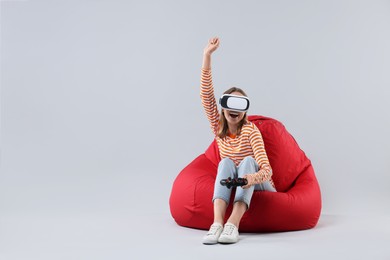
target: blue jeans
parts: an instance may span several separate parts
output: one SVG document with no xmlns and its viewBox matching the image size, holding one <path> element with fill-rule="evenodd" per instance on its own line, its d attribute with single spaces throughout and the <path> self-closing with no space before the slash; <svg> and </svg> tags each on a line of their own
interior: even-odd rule
<svg viewBox="0 0 390 260">
<path fill-rule="evenodd" d="M 224 200 L 228 205 L 229 203 L 232 189 L 229 189 L 225 186 L 223 186 L 219 183 L 222 179 L 242 177 L 246 174 L 251 174 L 256 172 L 259 170 L 259 166 L 255 160 L 249 156 L 243 159 L 237 167 L 233 161 L 229 158 L 225 158 L 221 160 L 218 166 L 218 170 L 214 188 L 213 203 L 215 199 L 220 199 Z M 254 190 L 269 191 L 276 192 L 276 190 L 269 181 L 259 184 L 253 185 L 249 188 L 245 189 L 237 186 L 235 195 L 234 202 L 240 201 L 245 202 L 249 210 L 250 203 Z"/>
</svg>

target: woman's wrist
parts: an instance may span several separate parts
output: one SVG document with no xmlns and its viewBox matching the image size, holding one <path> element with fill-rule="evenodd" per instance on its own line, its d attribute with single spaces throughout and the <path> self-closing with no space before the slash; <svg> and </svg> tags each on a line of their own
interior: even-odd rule
<svg viewBox="0 0 390 260">
<path fill-rule="evenodd" d="M 206 51 L 204 51 L 203 54 L 204 57 L 211 57 L 211 54 L 213 53 Z"/>
</svg>

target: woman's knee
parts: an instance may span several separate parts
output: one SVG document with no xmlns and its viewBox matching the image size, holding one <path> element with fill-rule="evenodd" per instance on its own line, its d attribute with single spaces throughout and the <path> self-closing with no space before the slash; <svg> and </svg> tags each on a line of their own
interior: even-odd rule
<svg viewBox="0 0 390 260">
<path fill-rule="evenodd" d="M 256 164 L 256 163 L 255 159 L 251 156 L 247 156 L 242 160 L 241 164 Z"/>
<path fill-rule="evenodd" d="M 232 159 L 231 161 L 231 159 L 227 157 L 228 158 L 224 158 L 219 162 L 219 166 L 217 167 L 232 167 L 232 166 L 234 167 L 235 165 L 233 161 Z"/>
<path fill-rule="evenodd" d="M 254 173 L 258 171 L 259 167 L 257 163 L 254 158 L 250 156 L 246 156 L 241 162 L 238 168 L 238 176 L 241 177 L 246 174 L 249 174 Z"/>
<path fill-rule="evenodd" d="M 258 165 L 256 161 L 253 157 L 249 156 L 246 157 L 240 162 L 239 167 L 242 168 L 254 168 L 254 169 L 258 168 Z"/>
<path fill-rule="evenodd" d="M 231 159 L 227 158 L 225 158 L 221 160 L 218 166 L 217 177 L 217 179 L 224 179 L 229 177 L 234 178 L 236 174 L 236 167 L 234 163 Z"/>
</svg>

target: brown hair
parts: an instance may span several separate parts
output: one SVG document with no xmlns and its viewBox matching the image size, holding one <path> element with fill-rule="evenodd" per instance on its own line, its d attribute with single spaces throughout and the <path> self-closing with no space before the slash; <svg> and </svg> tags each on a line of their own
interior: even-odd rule
<svg viewBox="0 0 390 260">
<path fill-rule="evenodd" d="M 219 121 L 219 129 L 217 134 L 218 136 L 219 137 L 223 139 L 224 138 L 228 135 L 228 123 L 223 112 L 223 110 L 221 110 Z M 246 93 L 240 88 L 235 87 L 231 87 L 222 94 L 230 94 L 234 92 L 238 92 L 242 94 L 243 96 L 247 97 Z M 241 132 L 242 127 L 247 121 L 247 114 L 245 111 L 245 114 L 243 118 L 239 123 L 237 129 L 237 134 L 238 136 Z"/>
</svg>

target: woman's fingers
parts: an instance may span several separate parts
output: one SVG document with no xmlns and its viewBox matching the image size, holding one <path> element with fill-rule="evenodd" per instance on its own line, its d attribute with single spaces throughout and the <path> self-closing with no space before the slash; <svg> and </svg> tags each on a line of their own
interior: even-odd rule
<svg viewBox="0 0 390 260">
<path fill-rule="evenodd" d="M 218 48 L 219 44 L 219 38 L 217 37 L 213 37 L 215 38 L 210 38 L 208 44 L 204 50 L 204 54 L 205 53 L 211 54 L 212 53 Z"/>
<path fill-rule="evenodd" d="M 213 37 L 215 38 L 211 38 L 209 41 L 209 43 L 214 45 L 219 43 L 219 38 L 217 37 Z"/>
<path fill-rule="evenodd" d="M 246 189 L 252 186 L 253 184 L 253 179 L 251 174 L 247 174 L 242 177 L 243 178 L 247 180 L 247 184 L 241 187 L 244 189 Z"/>
</svg>

